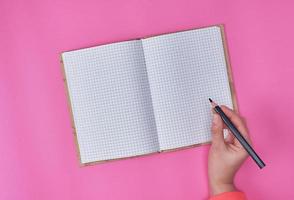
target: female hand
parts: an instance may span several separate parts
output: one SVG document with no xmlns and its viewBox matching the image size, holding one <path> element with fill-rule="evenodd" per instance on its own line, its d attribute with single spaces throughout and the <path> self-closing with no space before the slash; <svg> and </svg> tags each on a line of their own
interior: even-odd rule
<svg viewBox="0 0 294 200">
<path fill-rule="evenodd" d="M 235 137 L 230 133 L 228 135 L 226 139 L 224 139 L 223 130 L 227 127 L 225 127 L 221 118 L 218 114 L 214 113 L 213 115 L 212 130 L 212 144 L 210 148 L 208 160 L 208 173 L 210 189 L 212 195 L 216 195 L 225 192 L 235 191 L 236 189 L 234 185 L 234 177 L 236 173 L 242 164 L 248 156 L 247 152 Z M 250 141 L 246 127 L 242 119 L 233 111 L 225 106 L 221 106 L 222 109 L 249 143 Z"/>
</svg>

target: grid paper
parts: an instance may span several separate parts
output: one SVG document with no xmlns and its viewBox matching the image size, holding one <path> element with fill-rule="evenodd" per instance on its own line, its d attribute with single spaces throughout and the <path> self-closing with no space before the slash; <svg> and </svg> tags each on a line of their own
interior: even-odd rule
<svg viewBox="0 0 294 200">
<path fill-rule="evenodd" d="M 211 137 L 210 131 L 211 121 L 211 109 L 207 98 L 211 98 L 217 102 L 232 107 L 232 101 L 221 34 L 221 27 L 211 27 L 201 29 L 169 34 L 143 39 L 143 46 L 153 104 L 153 108 L 156 121 L 158 136 L 161 150 L 172 149 L 210 141 Z"/>
<path fill-rule="evenodd" d="M 117 43 L 68 52 L 62 54 L 72 107 L 81 159 L 82 163 L 126 157 L 150 153 L 160 150 L 156 133 L 156 128 L 144 58 L 142 44 L 140 40 Z"/>
</svg>

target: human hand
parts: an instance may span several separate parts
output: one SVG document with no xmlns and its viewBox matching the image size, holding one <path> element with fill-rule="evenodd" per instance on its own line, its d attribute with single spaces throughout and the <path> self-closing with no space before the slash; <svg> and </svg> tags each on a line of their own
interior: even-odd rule
<svg viewBox="0 0 294 200">
<path fill-rule="evenodd" d="M 223 132 L 226 128 L 221 118 L 217 113 L 213 113 L 213 120 L 211 129 L 212 131 L 212 143 L 209 151 L 208 164 L 208 173 L 210 189 L 212 195 L 216 195 L 225 192 L 235 191 L 236 189 L 234 185 L 234 177 L 236 173 L 242 164 L 246 159 L 248 157 L 248 153 L 246 151 L 236 138 L 229 132 L 229 133 L 226 139 L 224 139 Z M 221 107 L 224 112 L 230 119 L 246 140 L 250 143 L 247 129 L 242 119 L 233 111 L 227 107 L 221 105 Z"/>
</svg>

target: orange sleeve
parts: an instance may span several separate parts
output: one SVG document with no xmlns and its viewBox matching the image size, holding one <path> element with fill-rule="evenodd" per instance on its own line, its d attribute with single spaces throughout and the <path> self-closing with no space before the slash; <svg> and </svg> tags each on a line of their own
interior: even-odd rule
<svg viewBox="0 0 294 200">
<path fill-rule="evenodd" d="M 242 192 L 237 191 L 233 192 L 225 192 L 215 196 L 209 198 L 211 199 L 208 200 L 246 200 L 246 197 L 244 193 Z"/>
</svg>

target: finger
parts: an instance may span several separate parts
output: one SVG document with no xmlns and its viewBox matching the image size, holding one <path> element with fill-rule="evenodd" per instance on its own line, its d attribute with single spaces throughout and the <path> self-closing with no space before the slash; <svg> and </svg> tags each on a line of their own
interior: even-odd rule
<svg viewBox="0 0 294 200">
<path fill-rule="evenodd" d="M 223 123 L 221 117 L 217 114 L 213 114 L 213 120 L 211 129 L 212 131 L 212 145 L 219 146 L 225 145 L 225 143 L 223 133 Z"/>
<path fill-rule="evenodd" d="M 242 146 L 241 144 L 237 138 L 233 136 L 233 139 L 232 144 L 236 146 L 241 147 L 243 148 L 243 144 Z M 244 135 L 245 140 L 250 144 L 252 144 L 251 140 L 249 135 L 245 136 Z"/>
<path fill-rule="evenodd" d="M 244 126 L 248 133 L 248 131 L 247 122 L 245 118 L 243 117 L 241 117 L 241 119 L 243 122 Z"/>
<path fill-rule="evenodd" d="M 221 106 L 221 108 L 223 111 L 231 121 L 232 121 L 235 126 L 241 133 L 245 138 L 248 138 L 248 132 L 245 124 L 241 117 L 232 110 L 229 108 L 225 106 Z"/>
<path fill-rule="evenodd" d="M 236 127 L 248 142 L 251 143 L 250 136 L 249 136 L 247 127 L 245 121 L 245 119 L 240 116 L 234 112 L 234 111 L 229 108 L 225 106 L 222 106 L 222 109 L 225 113 L 230 119 L 234 124 Z M 232 136 L 233 137 L 232 144 L 239 147 L 243 147 L 242 146 L 239 141 L 235 138 L 231 132 L 230 133 Z"/>
</svg>

